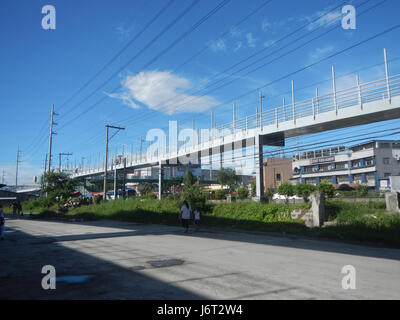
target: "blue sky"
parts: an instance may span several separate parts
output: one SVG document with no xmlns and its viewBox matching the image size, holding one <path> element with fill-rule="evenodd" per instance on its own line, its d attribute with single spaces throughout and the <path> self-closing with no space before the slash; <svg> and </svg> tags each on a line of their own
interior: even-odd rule
<svg viewBox="0 0 400 320">
<path fill-rule="evenodd" d="M 263 6 L 264 0 L 239 1 L 232 0 L 189 34 L 191 27 L 221 2 L 213 0 L 199 1 L 165 32 L 157 36 L 193 2 L 176 0 L 133 42 L 135 36 L 168 2 L 159 0 L 71 1 L 5 0 L 0 2 L 0 35 L 3 45 L 0 55 L 1 146 L 0 171 L 4 169 L 6 183 L 13 183 L 17 145 L 22 151 L 20 182 L 27 183 L 42 171 L 48 147 L 49 115 L 52 103 L 57 113 L 53 151 L 53 164 L 57 165 L 59 152 L 73 152 L 70 161 L 79 163 L 82 159 L 97 158 L 98 153 L 104 153 L 105 124 L 121 125 L 127 128 L 112 139 L 110 153 L 121 150 L 123 143 L 128 151 L 132 142 L 134 150 L 138 150 L 140 138 L 151 128 L 168 128 L 168 120 L 177 120 L 181 128 L 190 127 L 194 118 L 197 127 L 208 127 L 210 122 L 210 110 L 214 110 L 216 125 L 231 121 L 232 102 L 236 101 L 238 118 L 254 113 L 258 102 L 258 92 L 238 97 L 311 63 L 398 24 L 399 2 L 395 0 L 382 1 L 378 0 L 331 1 L 323 0 L 282 1 L 274 0 Z M 290 79 L 295 81 L 297 100 L 311 98 L 316 90 L 314 84 L 330 78 L 331 65 L 335 65 L 337 76 L 349 74 L 337 79 L 338 89 L 355 85 L 355 75 L 350 73 L 365 67 L 374 66 L 358 73 L 362 82 L 384 77 L 383 48 L 387 47 L 391 74 L 400 73 L 400 46 L 398 41 L 400 29 L 389 33 L 288 78 L 263 88 L 265 110 L 281 105 L 283 96 L 290 100 Z M 324 35 L 330 29 L 341 24 L 341 7 L 352 3 L 357 9 L 357 29 L 345 30 L 339 27 Z M 56 30 L 44 30 L 41 25 L 43 5 L 52 4 L 56 10 Z M 323 18 L 274 45 L 273 43 L 323 14 Z M 318 35 L 322 36 L 282 58 L 276 58 L 285 53 Z M 328 81 L 317 84 L 321 93 L 328 93 L 332 84 Z M 97 76 L 93 77 L 124 47 L 119 56 Z M 253 66 L 240 72 L 234 72 L 257 60 Z M 252 55 L 256 55 L 234 68 L 230 67 Z M 260 67 L 275 58 L 274 62 Z M 90 83 L 78 92 L 92 78 Z M 186 32 L 187 36 L 178 41 Z M 388 125 L 397 125 L 392 121 Z"/>
</svg>

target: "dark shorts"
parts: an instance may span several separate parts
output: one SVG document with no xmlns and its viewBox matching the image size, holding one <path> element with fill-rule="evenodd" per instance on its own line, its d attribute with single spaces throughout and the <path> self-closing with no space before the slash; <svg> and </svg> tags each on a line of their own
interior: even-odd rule
<svg viewBox="0 0 400 320">
<path fill-rule="evenodd" d="M 195 225 L 199 225 L 200 224 L 200 220 L 196 220 L 194 221 Z"/>
<path fill-rule="evenodd" d="M 190 227 L 189 226 L 189 223 L 190 219 L 184 219 L 180 220 L 182 221 L 182 226 L 186 228 Z"/>
</svg>

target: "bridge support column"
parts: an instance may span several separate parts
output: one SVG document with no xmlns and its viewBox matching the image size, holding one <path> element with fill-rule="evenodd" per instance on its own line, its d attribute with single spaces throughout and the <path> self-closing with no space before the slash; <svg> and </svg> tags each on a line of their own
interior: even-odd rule
<svg viewBox="0 0 400 320">
<path fill-rule="evenodd" d="M 161 200 L 162 193 L 163 177 L 163 168 L 162 161 L 160 161 L 159 164 L 159 173 L 158 171 L 159 178 L 159 182 L 158 195 L 158 199 Z"/>
<path fill-rule="evenodd" d="M 264 189 L 263 168 L 263 146 L 260 135 L 256 135 L 255 138 L 255 149 L 256 155 L 255 153 L 256 163 L 256 196 L 260 201 L 264 194 Z"/>
</svg>

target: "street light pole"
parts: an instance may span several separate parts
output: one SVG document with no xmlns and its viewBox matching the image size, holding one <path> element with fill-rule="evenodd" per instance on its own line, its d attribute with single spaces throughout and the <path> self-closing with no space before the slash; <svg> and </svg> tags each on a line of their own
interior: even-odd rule
<svg viewBox="0 0 400 320">
<path fill-rule="evenodd" d="M 107 175 L 108 157 L 108 144 L 110 139 L 109 138 L 109 128 L 115 129 L 118 130 L 125 130 L 125 128 L 118 127 L 109 125 L 106 125 L 106 134 L 105 153 L 105 157 L 104 174 L 103 193 L 103 200 L 106 200 L 106 193 Z"/>
</svg>

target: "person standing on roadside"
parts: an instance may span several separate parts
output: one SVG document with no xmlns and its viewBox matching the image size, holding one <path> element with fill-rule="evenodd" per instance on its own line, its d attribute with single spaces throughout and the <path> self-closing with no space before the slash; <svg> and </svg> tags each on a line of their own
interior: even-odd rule
<svg viewBox="0 0 400 320">
<path fill-rule="evenodd" d="M 196 208 L 195 207 L 194 213 L 194 217 L 195 231 L 198 231 L 199 230 L 200 220 L 200 211 Z"/>
<path fill-rule="evenodd" d="M 18 216 L 23 216 L 22 206 L 19 200 L 17 203 L 17 208 Z"/>
<path fill-rule="evenodd" d="M 183 204 L 181 208 L 181 217 L 182 225 L 185 229 L 185 231 L 183 232 L 187 233 L 189 229 L 189 223 L 191 216 L 191 209 L 189 205 L 186 200 L 182 202 L 184 203 Z"/>
<path fill-rule="evenodd" d="M 2 205 L 0 205 L 0 240 L 4 240 L 5 232 L 5 219 L 3 211 Z"/>
</svg>

